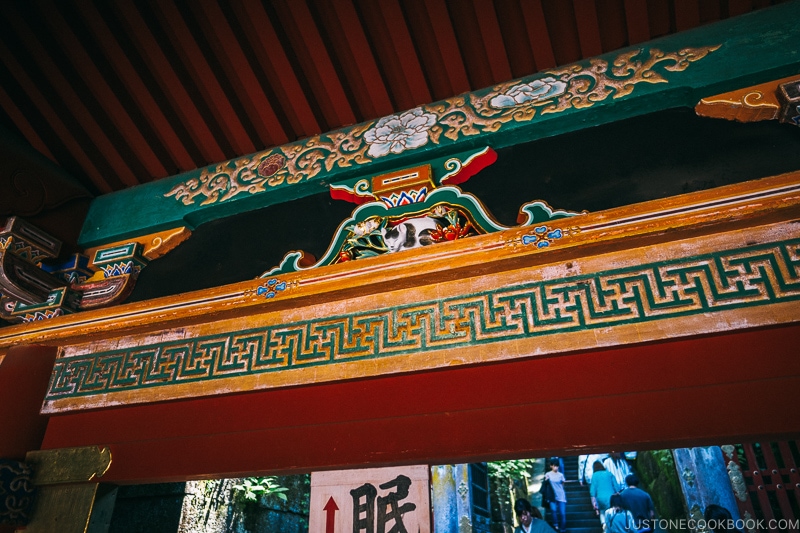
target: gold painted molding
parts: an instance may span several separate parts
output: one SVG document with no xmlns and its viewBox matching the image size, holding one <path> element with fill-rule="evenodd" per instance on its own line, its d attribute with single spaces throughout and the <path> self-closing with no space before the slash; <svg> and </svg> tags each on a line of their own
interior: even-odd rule
<svg viewBox="0 0 800 533">
<path fill-rule="evenodd" d="M 0 330 L 0 352 L 14 344 L 45 343 L 61 347 L 42 412 L 53 413 L 342 380 L 601 348 L 800 321 L 800 224 L 800 171 L 779 176 L 548 222 L 546 226 L 517 228 L 393 254 L 74 315 Z M 536 246 L 539 232 L 552 236 L 546 248 Z"/>
<path fill-rule="evenodd" d="M 752 122 L 770 120 L 776 120 L 779 116 L 781 105 L 777 96 L 778 86 L 789 81 L 797 80 L 800 76 L 795 75 L 761 84 L 740 89 L 701 99 L 695 107 L 696 114 L 703 117 L 724 119 L 742 122 Z"/>
<path fill-rule="evenodd" d="M 314 304 L 308 302 L 252 314 L 162 330 L 154 333 L 63 347 L 42 412 L 53 413 L 346 380 L 604 348 L 786 323 L 800 320 L 800 285 L 795 281 L 781 291 L 778 276 L 793 266 L 781 263 L 781 254 L 789 254 L 797 261 L 800 230 L 787 222 L 752 229 L 673 241 L 668 249 L 657 244 L 460 279 L 428 280 L 431 284 Z M 793 234 L 793 244 L 786 246 L 779 240 Z M 772 299 L 764 292 L 764 282 L 774 291 Z"/>
</svg>

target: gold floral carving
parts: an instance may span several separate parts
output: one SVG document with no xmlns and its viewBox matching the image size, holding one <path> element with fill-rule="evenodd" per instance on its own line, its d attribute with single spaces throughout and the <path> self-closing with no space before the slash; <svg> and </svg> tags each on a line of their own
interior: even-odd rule
<svg viewBox="0 0 800 533">
<path fill-rule="evenodd" d="M 445 140 L 456 141 L 464 137 L 496 132 L 509 123 L 526 122 L 540 115 L 590 107 L 609 98 L 619 98 L 629 95 L 640 83 L 667 83 L 666 78 L 655 69 L 657 65 L 669 72 L 683 71 L 692 63 L 705 57 L 721 45 L 686 49 L 668 54 L 657 49 L 639 49 L 620 54 L 611 65 L 603 59 L 592 59 L 589 66 L 578 64 L 546 72 L 535 77 L 512 81 L 494 87 L 481 97 L 481 92 L 462 95 L 369 122 L 324 134 L 204 169 L 199 176 L 179 184 L 165 194 L 187 205 L 208 205 L 226 201 L 243 194 L 251 195 L 285 183 L 292 184 L 310 179 L 325 171 L 370 163 L 390 153 L 396 154 L 421 147 L 429 142 L 439 144 Z M 382 130 L 392 128 L 401 131 L 401 139 L 383 134 Z M 269 159 L 269 163 L 262 174 L 261 164 Z"/>
</svg>

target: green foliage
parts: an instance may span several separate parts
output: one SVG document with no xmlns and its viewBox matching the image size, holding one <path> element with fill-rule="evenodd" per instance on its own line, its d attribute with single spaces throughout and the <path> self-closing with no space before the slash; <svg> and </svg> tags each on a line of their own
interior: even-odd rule
<svg viewBox="0 0 800 533">
<path fill-rule="evenodd" d="M 636 462 L 636 468 L 640 481 L 640 487 L 649 493 L 653 499 L 658 518 L 677 520 L 688 516 L 678 475 L 671 449 L 639 452 Z"/>
<path fill-rule="evenodd" d="M 530 476 L 530 469 L 534 466 L 534 461 L 529 459 L 514 460 L 491 462 L 487 463 L 489 476 L 500 482 L 509 483 L 516 479 L 523 479 L 527 480 Z"/>
<path fill-rule="evenodd" d="M 671 450 L 654 450 L 652 453 L 659 463 L 663 469 L 674 469 L 675 467 L 674 459 Z"/>
<path fill-rule="evenodd" d="M 514 518 L 513 509 L 514 503 L 518 498 L 527 498 L 527 483 L 531 476 L 531 470 L 535 464 L 535 460 L 529 459 L 520 459 L 507 461 L 487 462 L 487 468 L 492 494 L 491 501 L 493 525 L 492 532 L 496 526 L 503 527 L 502 531 L 508 531 L 514 527 Z"/>
<path fill-rule="evenodd" d="M 277 482 L 277 476 L 269 476 L 265 477 L 252 477 L 244 478 L 241 484 L 234 485 L 234 489 L 244 495 L 245 500 L 256 501 L 259 496 L 274 495 L 284 501 L 288 500 L 285 492 L 289 489 L 282 486 Z"/>
</svg>

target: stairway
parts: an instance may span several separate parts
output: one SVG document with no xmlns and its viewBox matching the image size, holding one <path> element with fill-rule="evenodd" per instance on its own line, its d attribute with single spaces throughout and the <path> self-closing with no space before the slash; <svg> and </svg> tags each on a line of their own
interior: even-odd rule
<svg viewBox="0 0 800 533">
<path fill-rule="evenodd" d="M 588 485 L 581 486 L 578 480 L 578 456 L 564 457 L 565 475 L 567 482 L 564 487 L 567 499 L 566 514 L 566 527 L 568 533 L 603 533 L 602 527 L 599 519 L 595 513 L 591 503 Z M 547 520 L 552 526 L 551 514 L 548 509 Z"/>
</svg>

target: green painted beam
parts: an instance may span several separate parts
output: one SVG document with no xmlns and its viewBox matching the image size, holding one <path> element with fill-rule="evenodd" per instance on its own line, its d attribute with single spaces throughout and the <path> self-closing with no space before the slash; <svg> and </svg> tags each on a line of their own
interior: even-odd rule
<svg viewBox="0 0 800 533">
<path fill-rule="evenodd" d="M 800 1 L 794 1 L 574 64 L 431 104 L 374 121 L 363 123 L 97 198 L 90 208 L 78 243 L 86 248 L 180 226 L 196 227 L 201 223 L 325 191 L 330 183 L 352 183 L 361 178 L 395 170 L 484 145 L 500 148 L 671 108 L 693 106 L 704 97 L 800 73 Z"/>
</svg>

